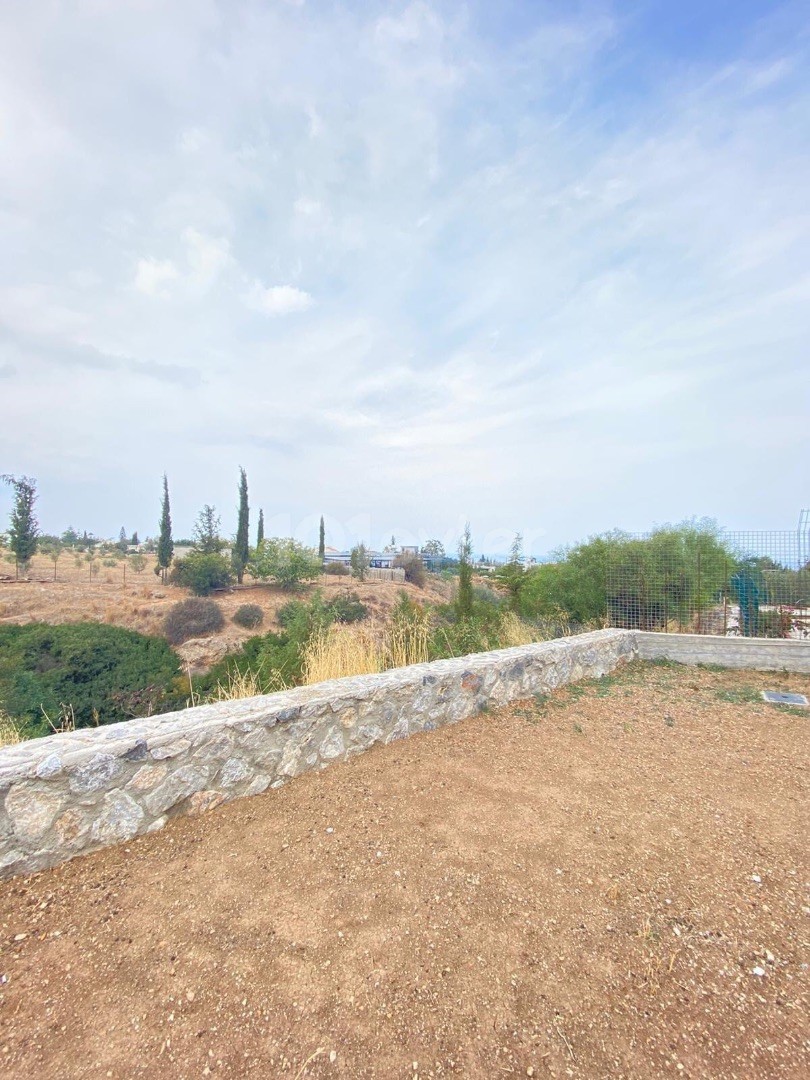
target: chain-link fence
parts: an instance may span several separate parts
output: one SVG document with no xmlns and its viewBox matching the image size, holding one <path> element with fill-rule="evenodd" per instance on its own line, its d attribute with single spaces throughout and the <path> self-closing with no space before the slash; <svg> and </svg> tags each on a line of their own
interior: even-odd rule
<svg viewBox="0 0 810 1080">
<path fill-rule="evenodd" d="M 797 531 L 730 532 L 695 529 L 661 529 L 644 536 L 630 536 L 610 549 L 606 569 L 608 618 L 612 626 L 656 631 L 810 639 L 810 514 L 803 510 Z"/>
</svg>

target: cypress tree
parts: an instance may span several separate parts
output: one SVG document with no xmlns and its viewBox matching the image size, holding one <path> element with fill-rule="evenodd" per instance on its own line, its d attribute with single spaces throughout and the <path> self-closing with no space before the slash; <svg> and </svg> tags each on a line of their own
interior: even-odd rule
<svg viewBox="0 0 810 1080">
<path fill-rule="evenodd" d="M 245 469 L 240 466 L 239 501 L 237 530 L 231 554 L 232 564 L 237 577 L 238 584 L 242 584 L 245 569 L 249 556 L 249 512 L 247 478 Z"/>
<path fill-rule="evenodd" d="M 15 496 L 14 506 L 11 512 L 9 530 L 10 546 L 15 558 L 15 578 L 19 573 L 19 568 L 27 572 L 29 562 L 37 550 L 39 531 L 38 522 L 34 512 L 34 505 L 36 501 L 36 479 L 25 476 L 17 478 L 10 475 L 3 475 L 1 479 L 13 487 Z"/>
<path fill-rule="evenodd" d="M 456 608 L 459 618 L 469 618 L 472 614 L 473 599 L 472 582 L 472 546 L 470 526 L 467 522 L 458 550 L 459 564 L 459 579 L 458 592 L 456 600 Z"/>
<path fill-rule="evenodd" d="M 325 528 L 324 517 L 321 515 L 319 530 L 319 543 L 318 552 L 321 562 L 323 563 L 325 556 Z"/>
<path fill-rule="evenodd" d="M 260 508 L 259 512 L 257 532 L 257 548 L 261 545 L 264 539 L 264 518 L 263 509 Z"/>
<path fill-rule="evenodd" d="M 162 506 L 159 527 L 159 534 L 157 546 L 157 555 L 158 567 L 156 572 L 161 574 L 163 582 L 165 582 L 168 569 L 172 561 L 174 548 L 167 477 L 164 473 L 163 482 L 163 489 Z"/>
</svg>

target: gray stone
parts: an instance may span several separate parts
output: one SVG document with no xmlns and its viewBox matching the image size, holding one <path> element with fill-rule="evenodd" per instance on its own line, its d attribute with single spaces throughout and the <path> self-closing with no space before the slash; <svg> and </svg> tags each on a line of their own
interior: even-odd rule
<svg viewBox="0 0 810 1080">
<path fill-rule="evenodd" d="M 30 784 L 22 783 L 12 788 L 6 796 L 5 809 L 12 825 L 14 834 L 19 841 L 26 845 L 36 844 L 50 829 L 65 800 L 65 796 L 54 792 L 44 791 Z"/>
<path fill-rule="evenodd" d="M 181 738 L 155 747 L 151 749 L 151 755 L 154 760 L 160 760 L 169 759 L 178 756 L 190 749 L 191 744 L 189 740 L 185 738 Z"/>
<path fill-rule="evenodd" d="M 144 811 L 133 798 L 122 791 L 113 791 L 104 796 L 102 812 L 94 820 L 91 830 L 91 839 L 93 843 L 106 845 L 130 839 L 136 835 L 144 818 Z"/>
<path fill-rule="evenodd" d="M 244 796 L 252 796 L 260 794 L 267 790 L 271 782 L 271 777 L 265 774 L 259 774 L 253 779 L 244 792 Z"/>
<path fill-rule="evenodd" d="M 208 779 L 208 770 L 195 766 L 187 765 L 179 768 L 169 775 L 167 779 L 157 788 L 145 797 L 144 803 L 150 815 L 155 816 L 161 814 L 183 799 L 205 787 Z"/>
<path fill-rule="evenodd" d="M 235 786 L 250 775 L 252 770 L 249 764 L 240 758 L 235 757 L 229 759 L 222 768 L 219 777 L 219 782 L 222 786 L 227 788 Z"/>
<path fill-rule="evenodd" d="M 123 766 L 114 756 L 108 753 L 96 753 L 88 762 L 75 768 L 71 773 L 69 779 L 69 784 L 71 791 L 77 794 L 85 794 L 102 790 L 116 777 L 123 771 Z"/>
<path fill-rule="evenodd" d="M 36 768 L 36 776 L 41 779 L 49 779 L 61 773 L 63 768 L 62 762 L 58 754 L 53 753 L 41 761 Z"/>
<path fill-rule="evenodd" d="M 319 752 L 321 757 L 326 760 L 331 760 L 340 757 L 345 751 L 345 747 L 343 737 L 343 733 L 340 726 L 334 726 L 330 728 L 320 746 Z"/>
<path fill-rule="evenodd" d="M 145 738 L 139 738 L 133 745 L 121 755 L 121 759 L 129 761 L 137 761 L 144 760 L 147 756 L 147 742 Z"/>
</svg>

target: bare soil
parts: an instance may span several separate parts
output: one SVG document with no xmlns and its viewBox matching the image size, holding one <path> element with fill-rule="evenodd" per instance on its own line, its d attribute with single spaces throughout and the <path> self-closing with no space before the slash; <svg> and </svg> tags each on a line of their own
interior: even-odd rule
<svg viewBox="0 0 810 1080">
<path fill-rule="evenodd" d="M 223 806 L 201 818 L 177 818 L 160 833 L 0 887 L 0 1070 L 13 1077 L 240 1077 L 341 1078 L 391 1077 L 764 1078 L 809 1076 L 807 990 L 808 715 L 758 701 L 763 687 L 810 693 L 810 677 L 633 664 L 611 679 L 584 684 L 372 751 L 259 797 Z"/>
<path fill-rule="evenodd" d="M 52 624 L 81 621 L 103 622 L 149 634 L 162 635 L 164 618 L 172 605 L 192 594 L 187 589 L 172 585 L 163 586 L 153 572 L 156 561 L 148 556 L 146 568 L 138 575 L 121 563 L 114 567 L 105 567 L 99 560 L 99 572 L 91 579 L 87 564 L 67 552 L 57 561 L 55 581 L 52 561 L 44 555 L 34 556 L 28 581 L 13 581 L 13 565 L 0 563 L 0 625 L 40 621 Z M 371 617 L 385 621 L 402 590 L 421 602 L 439 603 L 447 601 L 447 586 L 440 578 L 429 578 L 424 590 L 407 583 L 368 581 L 360 583 L 351 578 L 323 574 L 317 583 L 295 593 L 270 585 L 255 585 L 250 583 L 214 594 L 227 623 L 221 632 L 179 647 L 176 651 L 191 664 L 192 671 L 198 674 L 253 635 L 279 629 L 277 610 L 294 597 L 306 598 L 317 588 L 321 589 L 326 600 L 341 594 L 354 593 L 370 608 Z M 261 627 L 250 631 L 231 622 L 236 609 L 245 602 L 260 605 L 266 617 Z"/>
</svg>

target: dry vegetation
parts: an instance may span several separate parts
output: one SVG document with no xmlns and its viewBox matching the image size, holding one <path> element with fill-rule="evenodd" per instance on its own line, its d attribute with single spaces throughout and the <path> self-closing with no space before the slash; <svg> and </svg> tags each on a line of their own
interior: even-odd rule
<svg viewBox="0 0 810 1080">
<path fill-rule="evenodd" d="M 53 563 L 45 555 L 34 556 L 29 581 L 14 582 L 12 565 L 0 563 L 0 623 L 21 623 L 40 621 L 56 624 L 84 620 L 103 622 L 149 634 L 161 634 L 165 616 L 172 605 L 191 595 L 187 589 L 175 586 L 163 586 L 153 572 L 155 561 L 150 556 L 143 572 L 137 575 L 128 567 L 125 583 L 123 565 L 104 567 L 99 560 L 99 572 L 91 582 L 86 562 L 77 567 L 73 555 L 66 553 L 58 560 L 55 582 Z M 277 629 L 276 611 L 291 598 L 290 593 L 272 585 L 251 585 L 246 578 L 246 585 L 213 595 L 225 615 L 226 625 L 222 632 L 200 641 L 188 642 L 176 650 L 190 662 L 195 672 L 200 672 L 254 634 Z M 342 593 L 355 592 L 379 622 L 386 621 L 402 589 L 415 598 L 434 602 L 447 600 L 447 586 L 437 578 L 430 578 L 424 590 L 402 583 L 368 581 L 360 583 L 352 579 L 323 575 L 317 584 L 327 600 Z M 238 607 L 247 602 L 258 604 L 264 613 L 264 622 L 259 630 L 244 629 L 231 621 Z M 294 595 L 305 596 L 311 594 L 316 586 L 311 586 Z"/>
<path fill-rule="evenodd" d="M 291 1080 L 436 1077 L 685 1078 L 755 1080 L 806 1077 L 808 1062 L 807 961 L 808 716 L 761 703 L 762 687 L 810 693 L 809 677 L 634 665 L 613 678 L 581 685 L 375 750 L 259 797 L 224 806 L 201 818 L 179 818 L 157 834 L 0 887 L 2 1063 L 14 1078 L 105 1078 L 287 1077 Z"/>
</svg>

